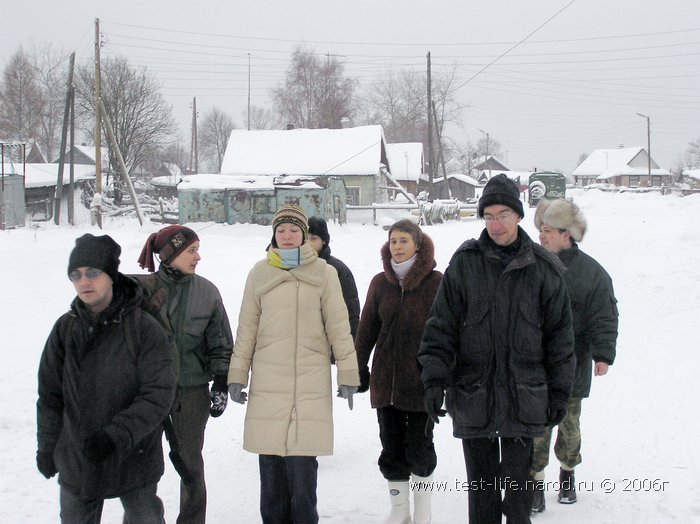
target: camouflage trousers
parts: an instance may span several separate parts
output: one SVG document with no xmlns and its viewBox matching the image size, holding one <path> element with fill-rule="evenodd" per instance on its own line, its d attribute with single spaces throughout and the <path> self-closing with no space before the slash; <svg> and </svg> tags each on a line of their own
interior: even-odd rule
<svg viewBox="0 0 700 524">
<path fill-rule="evenodd" d="M 582 461 L 580 452 L 581 444 L 580 419 L 582 398 L 571 398 L 568 403 L 567 415 L 557 427 L 557 435 L 554 447 L 555 455 L 561 464 L 569 469 L 573 469 Z M 553 428 L 546 428 L 545 432 L 543 437 L 537 437 L 533 439 L 533 474 L 544 470 L 549 462 L 550 446 Z"/>
</svg>

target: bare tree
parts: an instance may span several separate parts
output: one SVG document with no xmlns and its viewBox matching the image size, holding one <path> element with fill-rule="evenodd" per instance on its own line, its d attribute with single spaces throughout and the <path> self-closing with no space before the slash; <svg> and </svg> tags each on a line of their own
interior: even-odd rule
<svg viewBox="0 0 700 524">
<path fill-rule="evenodd" d="M 101 70 L 101 97 L 114 132 L 117 143 L 129 173 L 133 173 L 138 168 L 145 164 L 147 157 L 165 146 L 167 141 L 175 132 L 177 128 L 172 113 L 172 106 L 166 103 L 160 92 L 158 85 L 145 68 L 135 68 L 130 66 L 126 58 L 118 57 L 102 61 Z M 79 68 L 76 82 L 77 101 L 82 111 L 85 132 L 94 139 L 94 113 L 95 109 L 94 88 L 94 68 L 90 65 Z M 114 172 L 117 168 L 115 152 L 110 149 L 110 167 Z"/>
<path fill-rule="evenodd" d="M 427 152 L 428 113 L 427 108 L 427 75 L 423 72 L 401 70 L 388 72 L 378 83 L 368 86 L 358 103 L 363 124 L 382 124 L 388 142 L 422 142 Z M 450 91 L 454 81 L 454 67 L 449 73 L 432 75 L 432 98 L 435 105 L 439 133 L 443 139 L 443 146 L 451 140 L 444 133 L 447 123 L 457 123 L 463 106 L 456 102 Z M 445 148 L 445 161 L 451 161 L 449 148 Z"/>
<path fill-rule="evenodd" d="M 353 118 L 353 99 L 356 80 L 344 77 L 343 66 L 336 58 L 328 55 L 324 60 L 312 51 L 298 47 L 293 53 L 291 63 L 284 83 L 272 91 L 272 98 L 277 111 L 284 121 L 297 127 L 312 128 L 340 128 L 342 117 Z"/>
<path fill-rule="evenodd" d="M 45 155 L 47 161 L 51 161 L 59 155 L 60 137 L 65 106 L 69 62 L 61 49 L 55 49 L 51 43 L 34 45 L 32 49 L 32 58 L 36 72 L 37 82 L 42 92 L 44 104 L 40 122 L 41 126 L 40 134 L 36 137 Z"/>
<path fill-rule="evenodd" d="M 219 109 L 215 107 L 208 111 L 204 116 L 200 125 L 198 134 L 200 147 L 200 151 L 209 168 L 216 172 L 220 172 L 226 147 L 232 130 L 236 128 L 233 118 Z"/>
<path fill-rule="evenodd" d="M 12 56 L 3 73 L 2 83 L 0 85 L 0 135 L 6 139 L 27 140 L 39 137 L 41 129 L 41 119 L 46 103 L 37 76 L 37 72 L 29 55 L 21 48 Z"/>
<path fill-rule="evenodd" d="M 700 139 L 697 139 L 688 143 L 688 147 L 685 154 L 685 164 L 688 168 L 697 169 L 700 164 Z"/>
<path fill-rule="evenodd" d="M 281 128 L 281 124 L 279 116 L 274 113 L 271 109 L 253 105 L 250 109 L 250 129 L 261 130 Z M 243 112 L 242 115 L 247 128 L 247 113 Z"/>
</svg>

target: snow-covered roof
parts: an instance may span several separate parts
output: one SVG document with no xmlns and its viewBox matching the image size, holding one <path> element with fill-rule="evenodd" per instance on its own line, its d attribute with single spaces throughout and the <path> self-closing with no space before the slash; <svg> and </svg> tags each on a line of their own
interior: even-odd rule
<svg viewBox="0 0 700 524">
<path fill-rule="evenodd" d="M 464 174 L 458 173 L 448 174 L 447 177 L 448 179 L 452 178 L 458 180 L 474 187 L 478 186 L 478 181 L 472 177 Z M 434 178 L 433 182 L 442 182 L 444 179 L 444 177 L 440 177 L 438 178 Z"/>
<path fill-rule="evenodd" d="M 384 139 L 382 127 L 378 125 L 341 129 L 304 129 L 282 130 L 233 130 L 228 142 L 221 169 L 221 175 L 374 175 L 378 173 L 382 157 Z"/>
<path fill-rule="evenodd" d="M 645 161 L 635 166 L 629 164 L 642 153 L 646 154 L 646 150 L 641 147 L 627 147 L 629 148 L 599 149 L 594 151 L 571 173 L 575 176 L 595 175 L 600 180 L 605 180 L 622 175 L 644 175 L 648 174 L 648 167 Z M 659 168 L 657 164 L 652 159 L 651 163 L 652 167 L 651 172 L 652 175 L 670 175 L 669 171 Z"/>
<path fill-rule="evenodd" d="M 682 171 L 682 175 L 699 180 L 700 180 L 700 169 L 691 169 L 689 170 L 684 170 Z"/>
<path fill-rule="evenodd" d="M 423 144 L 419 142 L 400 143 L 386 144 L 388 162 L 391 167 L 391 173 L 395 179 L 400 180 L 418 181 L 423 171 L 423 165 L 424 161 L 423 152 Z"/>
<path fill-rule="evenodd" d="M 56 185 L 57 181 L 59 165 L 54 163 L 26 163 L 23 171 L 22 164 L 14 164 L 14 172 L 10 163 L 5 163 L 5 169 L 4 171 L 6 175 L 12 173 L 25 176 L 25 188 L 44 187 L 51 187 Z M 78 164 L 74 164 L 74 181 L 93 178 L 95 177 L 95 167 L 90 165 Z M 70 180 L 70 164 L 64 164 L 63 179 L 63 184 L 68 184 Z"/>
<path fill-rule="evenodd" d="M 310 189 L 321 188 L 311 177 L 293 176 L 285 176 L 275 177 L 267 175 L 249 175 L 251 176 L 240 175 L 199 174 L 183 176 L 183 181 L 178 184 L 178 190 L 183 190 L 194 189 L 198 190 L 215 189 L 221 190 L 228 189 L 244 189 L 248 190 L 257 189 L 273 189 L 276 187 L 290 187 Z"/>
</svg>

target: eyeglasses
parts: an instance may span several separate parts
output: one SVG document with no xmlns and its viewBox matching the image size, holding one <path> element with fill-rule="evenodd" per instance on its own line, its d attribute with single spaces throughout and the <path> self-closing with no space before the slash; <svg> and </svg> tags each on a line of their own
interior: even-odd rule
<svg viewBox="0 0 700 524">
<path fill-rule="evenodd" d="M 68 274 L 69 280 L 73 282 L 77 282 L 84 276 L 90 280 L 98 278 L 103 272 L 102 270 L 94 268 L 89 268 L 83 273 L 76 269 Z"/>
<path fill-rule="evenodd" d="M 503 223 L 509 220 L 512 216 L 514 212 L 506 212 L 496 215 L 486 215 L 482 218 L 486 224 L 491 224 L 494 222 Z"/>
</svg>

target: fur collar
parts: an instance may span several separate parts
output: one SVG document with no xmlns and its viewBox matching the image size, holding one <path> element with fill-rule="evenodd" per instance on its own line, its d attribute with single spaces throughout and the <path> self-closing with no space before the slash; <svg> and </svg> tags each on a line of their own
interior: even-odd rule
<svg viewBox="0 0 700 524">
<path fill-rule="evenodd" d="M 416 261 L 404 279 L 403 284 L 404 290 L 411 291 L 415 290 L 426 276 L 430 274 L 437 265 L 434 259 L 434 245 L 429 236 L 423 233 L 423 244 L 416 254 Z M 393 285 L 399 286 L 399 282 L 391 266 L 391 257 L 388 240 L 382 247 L 380 251 L 385 275 L 388 281 Z"/>
</svg>

